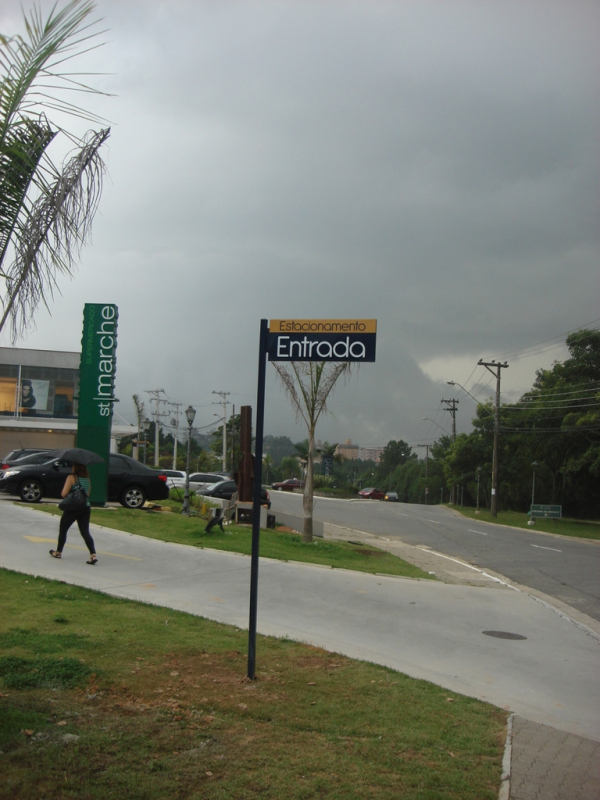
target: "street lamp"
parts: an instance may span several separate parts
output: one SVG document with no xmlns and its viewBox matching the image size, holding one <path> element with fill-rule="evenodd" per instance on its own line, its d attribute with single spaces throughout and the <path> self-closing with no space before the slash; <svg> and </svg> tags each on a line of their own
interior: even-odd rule
<svg viewBox="0 0 600 800">
<path fill-rule="evenodd" d="M 144 456 L 143 461 L 144 465 L 146 464 L 147 444 L 147 434 L 149 430 L 151 425 L 151 421 L 146 417 L 143 422 L 144 438 Z"/>
<path fill-rule="evenodd" d="M 533 516 L 533 509 L 535 493 L 535 471 L 538 464 L 535 460 L 532 464 L 533 471 L 532 478 L 532 494 L 530 515 L 530 520 L 528 521 L 528 525 L 531 526 L 535 525 L 535 520 Z"/>
<path fill-rule="evenodd" d="M 479 495 L 480 487 L 480 481 L 481 467 L 478 467 L 476 471 L 477 471 L 477 491 L 476 514 L 480 514 L 480 505 L 479 501 L 480 493 Z"/>
<path fill-rule="evenodd" d="M 189 496 L 189 481 L 190 463 L 191 441 L 191 435 L 192 427 L 196 413 L 196 411 L 190 404 L 185 411 L 185 413 L 188 425 L 187 459 L 186 460 L 186 480 L 184 500 L 181 513 L 185 515 L 190 515 Z"/>
</svg>

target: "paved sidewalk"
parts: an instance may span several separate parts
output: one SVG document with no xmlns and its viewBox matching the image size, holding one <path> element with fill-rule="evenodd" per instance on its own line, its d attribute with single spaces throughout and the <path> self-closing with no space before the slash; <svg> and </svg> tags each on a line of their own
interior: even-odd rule
<svg viewBox="0 0 600 800">
<path fill-rule="evenodd" d="M 514 711 L 512 800 L 599 800 L 600 779 L 597 768 L 600 737 L 599 643 L 597 635 L 521 592 L 495 582 L 482 586 L 394 578 L 260 559 L 258 629 L 263 634 L 289 637 L 386 666 Z M 35 510 L 2 503 L 0 518 L 0 566 L 84 586 L 118 596 L 174 608 L 247 628 L 250 559 L 241 555 L 171 544 L 95 526 L 93 532 L 100 558 L 99 567 L 85 567 L 86 550 L 76 530 L 71 533 L 61 562 L 48 557 L 48 549 L 56 543 L 57 519 Z M 481 635 L 486 630 L 515 632 L 526 638 L 518 642 Z M 421 551 L 416 558 L 429 557 Z"/>
<path fill-rule="evenodd" d="M 521 718 L 517 716 L 513 718 L 513 732 L 510 800 L 598 800 L 600 796 L 600 743 Z"/>
</svg>

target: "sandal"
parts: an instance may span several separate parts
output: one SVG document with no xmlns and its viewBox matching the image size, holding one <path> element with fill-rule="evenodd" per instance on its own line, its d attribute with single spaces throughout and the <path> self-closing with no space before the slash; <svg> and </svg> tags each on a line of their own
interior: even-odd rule
<svg viewBox="0 0 600 800">
<path fill-rule="evenodd" d="M 54 558 L 60 559 L 62 557 L 60 552 L 55 550 L 51 550 L 53 549 L 49 550 L 49 554 Z"/>
<path fill-rule="evenodd" d="M 96 555 L 92 555 L 90 558 L 90 560 L 86 561 L 86 564 L 93 565 L 97 564 L 98 563 L 98 559 Z"/>
</svg>

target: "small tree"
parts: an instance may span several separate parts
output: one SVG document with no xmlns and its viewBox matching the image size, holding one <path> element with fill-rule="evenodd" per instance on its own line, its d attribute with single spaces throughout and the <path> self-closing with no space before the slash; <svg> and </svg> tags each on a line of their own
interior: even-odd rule
<svg viewBox="0 0 600 800">
<path fill-rule="evenodd" d="M 321 414 L 327 411 L 327 401 L 336 383 L 341 376 L 349 374 L 350 366 L 349 362 L 290 362 L 289 370 L 280 362 L 272 362 L 280 378 L 289 397 L 298 419 L 302 418 L 306 425 L 308 434 L 308 444 L 303 505 L 304 524 L 303 529 L 303 541 L 310 543 L 313 539 L 313 467 L 316 425 Z"/>
</svg>

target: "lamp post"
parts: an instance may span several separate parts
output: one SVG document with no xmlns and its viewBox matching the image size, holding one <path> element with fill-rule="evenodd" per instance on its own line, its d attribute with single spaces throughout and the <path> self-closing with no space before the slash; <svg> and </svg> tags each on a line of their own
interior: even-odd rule
<svg viewBox="0 0 600 800">
<path fill-rule="evenodd" d="M 181 513 L 184 515 L 190 515 L 189 496 L 189 481 L 190 463 L 191 441 L 191 432 L 196 412 L 196 411 L 190 404 L 185 411 L 185 413 L 188 425 L 188 438 L 187 447 L 186 470 L 186 480 L 184 500 Z"/>
<path fill-rule="evenodd" d="M 146 417 L 143 422 L 144 438 L 144 455 L 143 462 L 146 466 L 147 452 L 147 434 L 151 425 L 151 421 Z"/>
<path fill-rule="evenodd" d="M 481 467 L 478 467 L 476 471 L 477 471 L 477 491 L 476 514 L 480 514 L 480 505 L 479 501 L 480 493 L 479 495 L 480 489 L 480 481 Z"/>
<path fill-rule="evenodd" d="M 530 512 L 531 516 L 529 522 L 528 520 L 528 525 L 531 526 L 535 525 L 535 520 L 533 517 L 533 508 L 535 496 L 535 471 L 538 464 L 535 460 L 532 464 L 533 473 L 532 474 L 532 489 L 531 508 Z"/>
</svg>

